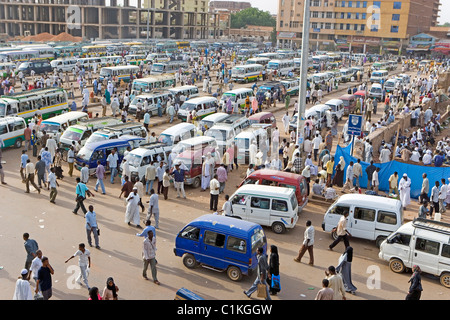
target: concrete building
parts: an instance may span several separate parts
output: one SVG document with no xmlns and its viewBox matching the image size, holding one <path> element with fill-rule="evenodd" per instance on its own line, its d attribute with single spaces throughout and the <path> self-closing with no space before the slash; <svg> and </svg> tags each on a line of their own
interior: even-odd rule
<svg viewBox="0 0 450 320">
<path fill-rule="evenodd" d="M 75 36 L 80 36 L 84 39 L 147 39 L 147 27 L 149 31 L 149 38 L 184 39 L 216 39 L 219 34 L 219 22 L 218 15 L 208 12 L 206 5 L 208 1 L 198 0 L 200 11 L 191 11 L 183 10 L 182 0 L 136 0 L 138 6 L 130 6 L 130 0 L 76 0 L 0 0 L 0 35 L 10 37 L 23 36 L 26 30 L 32 35 L 46 32 L 56 35 L 62 32 L 67 32 Z M 192 1 L 195 6 L 195 0 L 183 0 L 187 3 Z"/>
<path fill-rule="evenodd" d="M 250 8 L 252 7 L 250 3 L 249 2 L 231 1 L 211 1 L 210 4 L 209 9 L 210 7 L 210 12 L 214 12 L 214 10 L 219 9 L 225 9 L 230 11 L 230 13 L 235 13 L 245 9 Z"/>
<path fill-rule="evenodd" d="M 402 46 L 407 44 L 409 38 L 415 34 L 428 32 L 430 28 L 436 26 L 439 15 L 440 0 L 398 0 L 362 1 L 334 0 L 311 0 L 310 45 L 312 50 L 331 50 L 336 49 L 347 50 L 352 49 L 353 52 L 380 52 L 380 50 L 398 52 Z M 277 19 L 277 40 L 279 45 L 285 47 L 299 47 L 301 44 L 304 1 L 292 0 L 279 0 L 279 5 Z"/>
</svg>

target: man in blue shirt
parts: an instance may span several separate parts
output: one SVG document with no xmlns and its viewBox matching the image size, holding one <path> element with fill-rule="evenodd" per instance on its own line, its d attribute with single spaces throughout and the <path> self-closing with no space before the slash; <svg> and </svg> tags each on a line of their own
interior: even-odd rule
<svg viewBox="0 0 450 320">
<path fill-rule="evenodd" d="M 441 167 L 444 161 L 444 157 L 441 151 L 439 154 L 434 157 L 434 163 L 435 167 Z"/>
<path fill-rule="evenodd" d="M 29 234 L 24 232 L 23 236 L 25 251 L 26 249 L 27 255 L 24 269 L 30 270 L 30 267 L 33 259 L 36 257 L 37 251 L 39 249 L 38 244 L 35 240 L 31 239 L 29 239 Z"/>
<path fill-rule="evenodd" d="M 141 237 L 147 237 L 149 231 L 152 231 L 153 233 L 154 238 L 156 238 L 156 228 L 152 226 L 151 225 L 151 220 L 149 219 L 145 221 L 145 227 L 142 233 L 136 233 L 136 236 Z"/>
<path fill-rule="evenodd" d="M 85 216 L 86 222 L 86 228 L 88 243 L 91 248 L 92 244 L 91 233 L 93 233 L 95 242 L 95 248 L 100 249 L 99 243 L 98 232 L 98 227 L 96 217 L 96 213 L 94 212 L 94 208 L 91 204 L 89 207 L 89 211 L 87 212 Z"/>
<path fill-rule="evenodd" d="M 49 299 L 52 295 L 52 279 L 51 275 L 55 274 L 54 273 L 54 270 L 50 264 L 49 265 L 49 261 L 47 257 L 43 257 L 42 260 L 42 266 L 38 271 L 38 273 L 35 292 L 38 293 L 40 289 L 43 296 L 44 300 L 49 300 Z"/>
<path fill-rule="evenodd" d="M 20 173 L 20 174 L 22 178 L 22 182 L 25 183 L 26 179 L 25 180 L 25 175 L 24 173 L 28 158 L 28 155 L 26 154 L 26 150 L 22 150 L 21 160 Z"/>
<path fill-rule="evenodd" d="M 81 208 L 84 214 L 88 213 L 84 205 L 84 200 L 86 199 L 86 195 L 94 197 L 94 196 L 89 190 L 85 184 L 83 183 L 79 177 L 76 178 L 77 183 L 76 190 L 76 202 L 77 204 L 73 212 L 76 215 L 81 206 Z"/>
<path fill-rule="evenodd" d="M 165 166 L 163 161 L 160 161 L 160 165 L 156 170 L 156 176 L 158 180 L 157 194 L 161 194 L 163 187 L 163 177 L 165 170 Z"/>
<path fill-rule="evenodd" d="M 182 195 L 185 200 L 186 198 L 184 187 L 185 172 L 187 168 L 182 162 L 175 164 L 175 170 L 173 171 L 174 181 L 174 187 L 176 188 L 177 192 L 177 198 L 181 197 L 180 196 L 180 189 Z M 180 165 L 181 165 L 185 168 L 180 169 Z"/>
</svg>

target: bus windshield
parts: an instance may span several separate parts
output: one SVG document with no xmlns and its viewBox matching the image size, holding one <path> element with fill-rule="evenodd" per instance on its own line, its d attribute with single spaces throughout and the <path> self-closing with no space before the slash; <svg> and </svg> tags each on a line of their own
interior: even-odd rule
<svg viewBox="0 0 450 320">
<path fill-rule="evenodd" d="M 265 236 L 264 233 L 262 229 L 258 229 L 251 237 L 252 251 L 252 253 L 255 253 L 258 247 L 263 247 L 265 242 L 264 240 Z"/>
<path fill-rule="evenodd" d="M 91 157 L 94 150 L 91 149 L 86 146 L 83 146 L 79 152 L 78 151 L 77 157 L 81 158 L 82 160 L 89 161 Z"/>
<path fill-rule="evenodd" d="M 197 105 L 195 104 L 190 103 L 186 102 L 179 108 L 183 110 L 191 111 L 195 109 Z"/>
<path fill-rule="evenodd" d="M 94 143 L 95 142 L 104 141 L 108 139 L 108 137 L 106 135 L 94 133 L 94 134 L 91 135 L 86 142 L 86 144 Z"/>
<path fill-rule="evenodd" d="M 233 68 L 232 72 L 235 74 L 244 74 L 246 73 L 246 69 L 241 67 L 237 67 Z"/>
<path fill-rule="evenodd" d="M 172 140 L 170 135 L 162 134 L 159 136 L 157 141 L 160 143 L 167 144 L 165 145 L 171 146 L 173 144 L 172 141 Z"/>
<path fill-rule="evenodd" d="M 131 166 L 136 167 L 136 168 L 140 166 L 142 159 L 143 158 L 139 155 L 134 154 L 130 153 L 129 154 L 127 160 L 128 164 Z"/>
<path fill-rule="evenodd" d="M 224 101 L 228 100 L 228 98 L 231 98 L 231 101 L 234 102 L 236 101 L 236 94 L 232 93 L 224 93 L 222 96 L 221 100 Z"/>
<path fill-rule="evenodd" d="M 79 129 L 73 128 L 68 128 L 68 130 L 65 130 L 61 138 L 67 139 L 73 141 L 80 141 L 83 131 Z"/>
<path fill-rule="evenodd" d="M 52 122 L 44 122 L 46 121 L 42 122 L 39 128 L 39 129 L 41 132 L 44 131 L 48 132 L 55 133 L 60 129 L 60 124 Z"/>
<path fill-rule="evenodd" d="M 108 76 L 112 74 L 112 70 L 110 69 L 102 68 L 100 72 L 100 76 Z"/>
<path fill-rule="evenodd" d="M 164 70 L 164 66 L 165 68 L 164 64 L 155 63 L 154 65 L 153 63 L 152 70 L 152 71 L 161 72 L 165 71 Z"/>
<path fill-rule="evenodd" d="M 267 69 L 271 69 L 275 70 L 278 69 L 279 64 L 277 64 L 279 63 L 269 62 L 267 66 Z"/>
</svg>

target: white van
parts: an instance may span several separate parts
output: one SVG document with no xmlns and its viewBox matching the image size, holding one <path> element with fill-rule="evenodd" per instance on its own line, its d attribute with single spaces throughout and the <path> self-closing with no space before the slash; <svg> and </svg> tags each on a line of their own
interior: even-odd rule
<svg viewBox="0 0 450 320">
<path fill-rule="evenodd" d="M 12 146 L 19 149 L 22 145 L 22 141 L 26 140 L 24 139 L 24 131 L 27 126 L 25 120 L 21 117 L 16 116 L 14 117 L 8 117 L 0 118 L 0 138 L 4 144 L 4 148 Z"/>
<path fill-rule="evenodd" d="M 112 117 L 104 117 L 102 118 L 98 118 L 90 119 L 78 122 L 78 124 L 70 126 L 64 131 L 60 139 L 60 146 L 65 149 L 68 150 L 72 144 L 72 141 L 77 141 L 83 147 L 87 140 L 92 134 L 92 133 L 107 126 L 109 126 L 121 123 L 120 119 Z"/>
<path fill-rule="evenodd" d="M 137 105 L 140 101 L 143 106 L 143 112 L 145 113 L 146 110 L 148 110 L 150 114 L 150 116 L 154 116 L 158 115 L 158 110 L 157 105 L 158 97 L 161 102 L 162 111 L 163 115 L 166 111 L 163 103 L 168 100 L 169 97 L 174 98 L 171 92 L 167 90 L 161 89 L 163 90 L 155 90 L 150 93 L 145 93 L 137 96 L 133 98 L 129 106 L 128 111 L 131 114 L 136 114 L 137 109 Z M 147 100 L 148 104 L 148 108 L 146 109 L 144 107 L 144 101 Z"/>
<path fill-rule="evenodd" d="M 338 198 L 329 208 L 325 214 L 322 225 L 322 229 L 327 232 L 331 232 L 332 238 L 337 239 L 336 231 L 332 231 L 337 225 L 341 217 L 345 212 L 349 213 L 347 220 L 347 229 L 354 238 L 359 238 L 371 240 L 375 240 L 377 247 L 394 231 L 398 229 L 403 223 L 403 211 L 401 203 L 399 200 L 370 195 L 356 194 L 346 194 Z"/>
<path fill-rule="evenodd" d="M 147 55 L 146 60 L 148 61 L 152 61 L 152 63 L 159 62 L 169 61 L 170 59 L 168 55 L 164 53 L 151 53 Z"/>
<path fill-rule="evenodd" d="M 146 170 L 149 165 L 154 161 L 159 162 L 155 165 L 158 166 L 160 161 L 167 163 L 169 163 L 169 156 L 172 150 L 172 146 L 168 146 L 164 144 L 158 143 L 154 143 L 156 144 L 141 145 L 141 147 L 135 149 L 129 152 L 125 158 L 128 162 L 130 169 L 130 173 L 131 179 L 139 179 L 141 182 L 145 176 Z"/>
<path fill-rule="evenodd" d="M 218 107 L 218 102 L 216 98 L 212 97 L 200 97 L 187 100 L 180 106 L 178 113 L 178 118 L 182 120 L 182 121 L 186 121 L 190 113 L 194 110 L 196 111 L 196 115 L 193 120 L 198 120 L 203 118 L 208 115 L 212 114 L 216 112 Z"/>
<path fill-rule="evenodd" d="M 77 59 L 77 65 L 79 62 L 80 67 L 89 68 L 91 68 L 95 65 L 93 64 L 97 64 L 98 69 L 99 68 L 103 65 L 100 57 L 93 57 L 91 58 L 83 58 Z"/>
<path fill-rule="evenodd" d="M 298 219 L 298 204 L 294 189 L 289 188 L 269 186 L 248 184 L 241 187 L 230 197 L 232 205 L 232 213 L 233 217 L 252 222 L 265 226 L 271 227 L 274 232 L 278 234 L 284 233 L 288 229 L 294 228 Z"/>
<path fill-rule="evenodd" d="M 383 87 L 382 85 L 378 83 L 374 83 L 371 87 L 369 91 L 369 98 L 374 99 L 378 99 L 376 100 L 381 101 L 383 97 Z M 392 80 L 388 80 L 386 83 L 387 85 L 387 83 Z M 387 90 L 386 91 L 387 93 Z"/>
<path fill-rule="evenodd" d="M 184 85 L 186 86 L 181 86 L 173 88 L 170 88 L 168 89 L 172 94 L 174 98 L 177 94 L 183 95 L 190 98 L 194 98 L 199 96 L 199 91 L 197 86 L 189 85 Z"/>
<path fill-rule="evenodd" d="M 375 83 L 376 82 L 381 83 L 382 81 L 385 82 L 389 74 L 387 70 L 377 70 L 372 73 L 370 80 L 371 83 Z"/>
<path fill-rule="evenodd" d="M 55 59 L 57 60 L 52 60 L 50 63 L 51 67 L 58 72 L 73 72 L 73 71 L 75 68 L 77 63 L 77 59 Z"/>
<path fill-rule="evenodd" d="M 232 115 L 218 122 L 205 133 L 206 136 L 214 137 L 216 140 L 220 151 L 222 155 L 228 146 L 229 147 L 236 136 L 238 134 L 243 130 L 251 126 L 250 120 L 246 117 L 241 115 Z"/>
<path fill-rule="evenodd" d="M 324 104 L 328 106 L 329 106 L 332 115 L 336 115 L 339 120 L 341 120 L 344 114 L 345 107 L 343 101 L 339 99 L 331 99 Z"/>
<path fill-rule="evenodd" d="M 105 127 L 94 132 L 86 141 L 85 145 L 96 142 L 112 139 L 117 139 L 124 135 L 128 135 L 137 136 L 141 137 L 145 139 L 147 138 L 147 132 L 144 126 L 139 122 L 128 122 L 126 123 L 122 123 Z"/>
<path fill-rule="evenodd" d="M 84 112 L 75 111 L 71 111 L 60 115 L 43 120 L 38 128 L 37 133 L 37 137 L 41 138 L 44 130 L 50 136 L 54 138 L 56 137 L 59 130 L 62 132 L 70 126 L 74 125 L 78 123 L 78 121 L 88 120 L 88 114 Z"/>
<path fill-rule="evenodd" d="M 398 81 L 395 77 L 394 79 L 390 79 L 386 81 L 384 85 L 384 89 L 386 90 L 386 93 L 390 93 L 394 91 L 394 90 L 398 85 Z"/>
<path fill-rule="evenodd" d="M 120 65 L 123 63 L 123 57 L 121 56 L 102 56 L 100 57 L 101 61 L 101 65 L 104 66 L 115 64 Z"/>
<path fill-rule="evenodd" d="M 219 112 L 207 116 L 202 119 L 200 123 L 201 123 L 201 125 L 208 129 L 210 128 L 217 123 L 224 120 L 230 116 L 229 114 L 221 112 Z"/>
<path fill-rule="evenodd" d="M 432 275 L 440 277 L 441 284 L 450 289 L 450 224 L 419 218 L 416 219 L 403 225 L 390 235 L 381 245 L 379 254 L 379 258 L 389 262 L 389 266 L 392 271 L 397 273 L 401 273 L 415 265 L 419 265 L 422 271 Z"/>
<path fill-rule="evenodd" d="M 343 82 L 347 82 L 351 81 L 351 80 L 353 76 L 353 71 L 351 69 L 345 68 L 339 70 L 341 74 L 341 79 Z"/>
<path fill-rule="evenodd" d="M 260 126 L 252 126 L 245 129 L 241 132 L 237 134 L 234 140 L 238 149 L 237 159 L 239 164 L 249 164 L 250 160 L 250 145 L 254 142 L 256 142 L 257 150 L 261 150 L 262 143 L 266 143 L 266 150 L 269 150 L 269 144 L 268 146 L 269 141 L 268 137 L 267 130 Z"/>
<path fill-rule="evenodd" d="M 194 125 L 190 123 L 180 123 L 169 128 L 163 131 L 159 136 L 157 140 L 158 143 L 161 143 L 167 146 L 175 146 L 178 142 L 192 138 L 195 136 L 196 129 Z"/>
<path fill-rule="evenodd" d="M 226 108 L 226 103 L 229 97 L 231 99 L 233 111 L 236 105 L 238 106 L 238 110 L 245 107 L 245 101 L 248 95 L 249 98 L 250 96 L 250 102 L 254 96 L 254 91 L 250 88 L 238 88 L 240 89 L 235 89 L 230 91 L 224 92 L 220 100 L 220 106 L 223 111 L 227 111 Z"/>
</svg>

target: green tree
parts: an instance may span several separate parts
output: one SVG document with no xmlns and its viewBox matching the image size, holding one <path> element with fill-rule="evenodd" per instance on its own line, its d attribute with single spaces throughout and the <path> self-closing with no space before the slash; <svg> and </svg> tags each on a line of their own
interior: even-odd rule
<svg viewBox="0 0 450 320">
<path fill-rule="evenodd" d="M 276 19 L 272 17 L 269 11 L 262 11 L 256 8 L 248 8 L 241 11 L 231 15 L 231 28 L 235 29 L 244 28 L 248 25 L 264 26 L 268 26 L 275 27 L 276 25 Z"/>
</svg>

